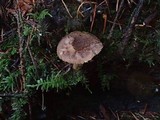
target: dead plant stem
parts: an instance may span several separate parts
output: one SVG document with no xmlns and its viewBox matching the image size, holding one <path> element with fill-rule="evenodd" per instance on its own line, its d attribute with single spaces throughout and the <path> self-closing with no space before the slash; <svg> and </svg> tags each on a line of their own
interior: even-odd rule
<svg viewBox="0 0 160 120">
<path fill-rule="evenodd" d="M 107 39 L 109 40 L 112 36 L 116 23 L 117 20 L 119 15 L 124 3 L 124 0 L 122 0 L 119 7 L 118 6 L 118 10 L 114 19 L 113 24 L 110 31 L 108 36 Z"/>
<path fill-rule="evenodd" d="M 70 18 L 74 18 L 73 17 L 70 13 L 68 8 L 64 1 L 65 0 L 61 0 L 66 10 L 70 17 Z"/>
<path fill-rule="evenodd" d="M 20 62 L 19 71 L 20 69 L 22 79 L 21 84 L 21 91 L 24 91 L 25 89 L 25 72 L 24 68 L 25 70 L 24 65 L 23 50 L 23 39 L 21 31 L 22 23 L 22 18 L 20 9 L 18 6 L 17 13 L 14 15 L 16 15 L 17 25 L 17 30 L 19 41 L 19 52 Z M 17 3 L 18 5 L 18 0 L 16 1 Z"/>
<path fill-rule="evenodd" d="M 95 20 L 96 13 L 97 5 L 95 4 L 93 13 L 91 26 L 90 28 L 90 32 L 92 32 L 93 28 L 93 27 Z"/>
<path fill-rule="evenodd" d="M 122 50 L 120 50 L 121 54 L 122 54 L 126 45 L 127 45 L 129 40 L 131 37 L 133 31 L 136 23 L 138 19 L 141 9 L 142 9 L 144 0 L 139 0 L 139 2 L 133 12 L 132 11 L 131 19 L 128 26 L 127 26 L 126 30 L 123 34 L 122 39 L 123 37 L 122 41 L 122 45 L 120 49 Z"/>
<path fill-rule="evenodd" d="M 29 42 L 31 41 L 33 34 L 34 30 L 37 28 L 33 27 L 31 31 L 31 34 L 28 36 L 27 41 L 26 48 L 27 48 L 31 59 L 34 67 L 35 69 L 36 76 L 38 77 L 38 74 L 37 65 L 34 59 L 33 55 L 29 46 Z"/>
</svg>

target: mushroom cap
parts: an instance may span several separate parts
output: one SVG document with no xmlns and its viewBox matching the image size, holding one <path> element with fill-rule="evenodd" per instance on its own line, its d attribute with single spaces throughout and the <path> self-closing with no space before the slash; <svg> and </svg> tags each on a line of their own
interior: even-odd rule
<svg viewBox="0 0 160 120">
<path fill-rule="evenodd" d="M 103 46 L 99 39 L 95 36 L 91 34 L 85 32 L 75 31 L 74 31 L 62 38 L 62 39 L 59 43 L 57 47 L 57 54 L 60 59 L 66 62 L 74 64 L 82 64 L 89 61 L 96 55 L 100 52 L 103 47 Z"/>
</svg>

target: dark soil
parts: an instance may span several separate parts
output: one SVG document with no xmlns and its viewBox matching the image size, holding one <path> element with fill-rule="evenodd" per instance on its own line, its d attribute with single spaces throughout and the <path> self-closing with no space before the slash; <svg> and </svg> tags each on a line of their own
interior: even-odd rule
<svg viewBox="0 0 160 120">
<path fill-rule="evenodd" d="M 125 120 L 128 119 L 123 116 L 128 117 L 126 116 L 136 119 L 132 116 L 139 114 L 148 118 L 151 117 L 151 120 L 155 117 L 159 116 L 160 106 L 160 94 L 158 90 L 159 88 L 159 79 L 156 72 L 144 73 L 144 71 L 149 71 L 152 69 L 141 68 L 136 71 L 131 68 L 133 70 L 129 70 L 129 74 L 123 75 L 125 73 L 119 72 L 121 73 L 117 79 L 111 81 L 110 86 L 110 90 L 103 91 L 100 86 L 97 80 L 98 79 L 96 70 L 91 67 L 96 63 L 91 63 L 86 67 L 90 67 L 89 71 L 87 74 L 89 78 L 90 82 L 93 82 L 90 86 L 92 93 L 91 93 L 86 89 L 80 85 L 67 91 L 62 91 L 58 93 L 54 91 L 50 91 L 45 94 L 45 104 L 46 108 L 44 111 L 40 111 L 36 113 L 33 113 L 33 116 L 39 116 L 41 113 L 41 118 L 49 120 L 84 120 L 115 120 L 119 119 L 114 114 L 118 114 L 120 118 Z M 33 119 L 41 119 L 37 117 Z M 141 72 L 140 69 L 145 69 Z M 133 111 L 133 115 L 131 114 Z M 144 87 L 149 87 L 147 88 Z M 39 105 L 40 107 L 40 102 Z"/>
</svg>

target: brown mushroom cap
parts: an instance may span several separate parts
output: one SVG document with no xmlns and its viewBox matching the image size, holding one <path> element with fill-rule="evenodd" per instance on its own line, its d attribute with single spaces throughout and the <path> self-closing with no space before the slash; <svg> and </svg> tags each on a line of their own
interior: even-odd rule
<svg viewBox="0 0 160 120">
<path fill-rule="evenodd" d="M 85 32 L 75 31 L 74 31 L 62 38 L 62 39 L 59 43 L 57 47 L 57 54 L 60 59 L 66 62 L 74 64 L 82 64 L 89 61 L 90 60 L 96 55 L 100 52 L 103 47 L 103 46 L 99 39 L 95 36 L 91 34 Z"/>
</svg>

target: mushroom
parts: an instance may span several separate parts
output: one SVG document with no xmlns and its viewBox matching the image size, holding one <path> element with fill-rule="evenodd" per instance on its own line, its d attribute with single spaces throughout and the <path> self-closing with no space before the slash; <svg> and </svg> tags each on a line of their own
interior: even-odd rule
<svg viewBox="0 0 160 120">
<path fill-rule="evenodd" d="M 89 61 L 102 50 L 103 46 L 99 39 L 94 35 L 85 32 L 75 31 L 74 31 L 62 38 L 62 39 L 59 43 L 57 47 L 57 54 L 59 58 L 65 62 L 69 62 L 67 63 L 73 64 L 73 69 L 77 69 L 79 65 L 83 65 L 85 63 Z"/>
</svg>

